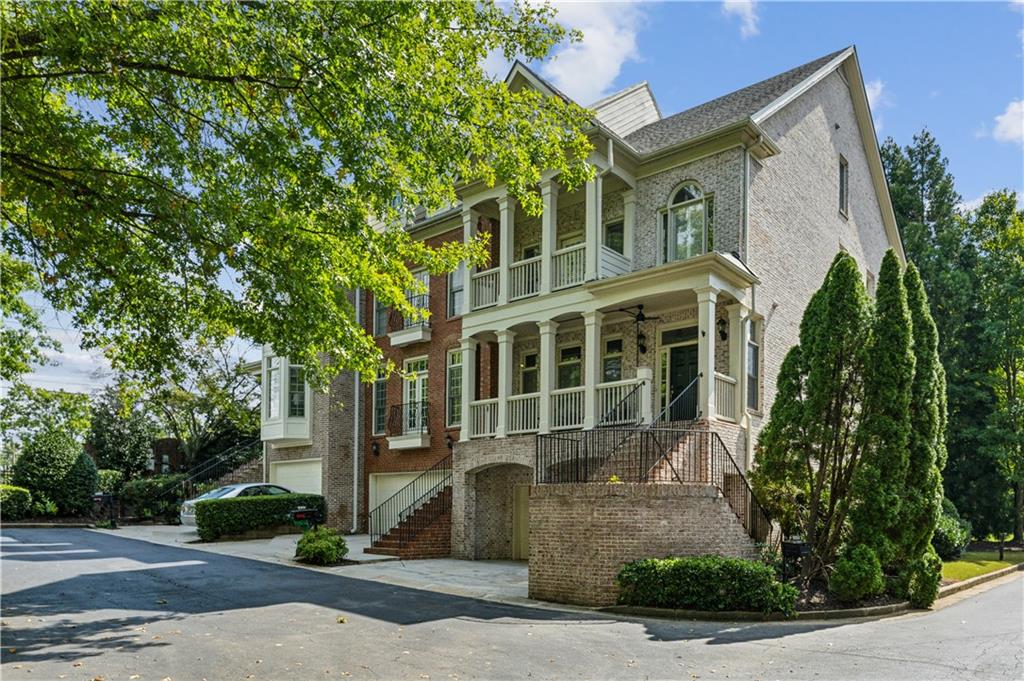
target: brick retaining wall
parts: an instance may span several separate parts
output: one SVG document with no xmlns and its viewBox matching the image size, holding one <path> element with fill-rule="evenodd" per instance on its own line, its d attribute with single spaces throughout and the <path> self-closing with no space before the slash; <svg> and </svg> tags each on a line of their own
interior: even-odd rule
<svg viewBox="0 0 1024 681">
<path fill-rule="evenodd" d="M 614 580 L 621 566 L 635 559 L 673 555 L 693 555 L 714 554 L 753 559 L 758 558 L 758 550 L 727 503 L 713 486 L 670 484 L 580 484 L 576 485 L 542 485 L 531 487 L 530 518 L 529 597 L 544 600 L 594 606 L 614 604 L 618 595 Z"/>
</svg>

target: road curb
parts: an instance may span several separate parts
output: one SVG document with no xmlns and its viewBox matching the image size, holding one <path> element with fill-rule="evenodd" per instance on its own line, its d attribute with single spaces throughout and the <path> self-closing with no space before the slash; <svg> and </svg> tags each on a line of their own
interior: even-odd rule
<svg viewBox="0 0 1024 681">
<path fill-rule="evenodd" d="M 68 529 L 94 529 L 96 525 L 89 523 L 25 523 L 15 522 L 11 523 L 5 522 L 0 527 L 0 529 L 59 529 L 63 528 Z"/>
<path fill-rule="evenodd" d="M 1012 565 L 1002 569 L 950 584 L 940 588 L 937 599 L 941 599 L 970 589 L 974 587 L 1010 574 L 1020 571 L 1024 571 L 1024 562 L 1016 565 Z"/>
</svg>

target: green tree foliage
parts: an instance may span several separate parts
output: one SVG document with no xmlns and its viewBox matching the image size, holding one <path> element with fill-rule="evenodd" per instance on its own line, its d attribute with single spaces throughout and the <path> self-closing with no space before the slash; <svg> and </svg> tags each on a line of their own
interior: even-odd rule
<svg viewBox="0 0 1024 681">
<path fill-rule="evenodd" d="M 148 414 L 139 407 L 128 393 L 123 391 L 121 386 L 110 386 L 101 393 L 94 403 L 90 430 L 88 438 L 100 467 L 120 471 L 124 480 L 131 480 L 143 472 L 152 453 L 152 443 L 154 428 Z"/>
<path fill-rule="evenodd" d="M 884 257 L 878 279 L 874 328 L 867 366 L 862 421 L 862 432 L 865 444 L 852 488 L 855 501 L 851 510 L 852 543 L 867 546 L 884 565 L 891 565 L 897 556 L 892 541 L 899 535 L 899 512 L 908 462 L 907 446 L 910 433 L 909 409 L 915 362 L 912 346 L 913 329 L 900 264 L 893 250 L 889 250 Z"/>
<path fill-rule="evenodd" d="M 90 426 L 90 402 L 87 394 L 33 387 L 21 382 L 13 384 L 0 401 L 0 430 L 6 443 L 22 441 L 44 431 L 63 431 L 80 441 Z"/>
<path fill-rule="evenodd" d="M 90 457 L 85 453 L 81 444 L 68 433 L 58 430 L 50 430 L 35 434 L 25 442 L 24 448 L 14 465 L 12 481 L 14 485 L 28 489 L 34 498 L 47 499 L 55 503 L 59 513 L 67 515 L 81 515 L 89 512 L 92 507 L 92 496 L 96 490 L 96 466 Z"/>
<path fill-rule="evenodd" d="M 986 445 L 1002 476 L 1013 489 L 1013 528 L 1015 541 L 1024 541 L 1024 210 L 1017 209 L 1017 196 L 1015 192 L 1001 191 L 986 196 L 979 208 L 965 219 L 965 229 L 978 250 L 976 298 L 982 311 L 981 332 L 982 344 L 980 348 L 992 367 L 988 373 L 987 381 L 996 395 L 995 406 L 986 421 Z"/>
<path fill-rule="evenodd" d="M 918 271 L 914 265 L 909 264 L 904 275 L 908 304 L 912 318 L 915 365 L 909 412 L 910 420 L 909 456 L 898 525 L 899 533 L 895 540 L 898 547 L 897 557 L 902 567 L 919 562 L 930 547 L 930 542 L 939 514 L 943 497 L 941 467 L 945 463 L 944 440 L 941 429 L 945 419 L 941 413 L 945 406 L 942 394 L 944 385 L 943 370 L 938 357 L 936 328 L 928 307 L 927 297 Z M 924 569 L 926 561 L 914 569 Z"/>
<path fill-rule="evenodd" d="M 552 7 L 519 1 L 507 6 L 490 0 L 434 2 L 233 2 L 173 3 L 86 1 L 2 3 L 2 60 L 3 246 L 17 260 L 32 263 L 48 302 L 70 313 L 86 348 L 105 347 L 116 366 L 158 373 L 187 359 L 190 341 L 238 336 L 268 344 L 302 365 L 318 385 L 345 368 L 372 374 L 382 368 L 380 350 L 355 320 L 349 294 L 360 287 L 408 317 L 422 317 L 404 295 L 415 286 L 410 267 L 444 274 L 466 259 L 479 264 L 486 258 L 484 241 L 433 248 L 414 240 L 401 228 L 419 205 L 434 210 L 454 202 L 456 184 L 505 182 L 527 212 L 538 214 L 540 172 L 553 168 L 567 187 L 579 186 L 589 175 L 588 113 L 568 101 L 524 89 L 514 92 L 481 68 L 489 52 L 536 61 L 569 35 L 555 23 Z"/>
<path fill-rule="evenodd" d="M 947 378 L 948 411 L 947 446 L 950 458 L 943 474 L 946 492 L 980 535 L 1007 530 L 1011 504 L 1008 485 L 999 470 L 1000 444 L 992 442 L 991 416 L 998 408 L 998 399 L 991 376 L 996 364 L 985 347 L 986 311 L 978 295 L 982 253 L 956 208 L 960 200 L 938 143 L 926 129 L 914 137 L 912 144 L 902 148 L 889 138 L 880 148 L 907 257 L 918 266 L 939 332 L 939 353 Z"/>
<path fill-rule="evenodd" d="M 46 350 L 61 350 L 60 344 L 46 334 L 45 328 L 36 311 L 26 298 L 26 294 L 30 294 L 40 289 L 38 277 L 29 263 L 13 258 L 5 249 L 0 249 L 0 315 L 4 321 L 0 331 L 0 380 L 15 381 L 24 374 L 29 372 L 33 365 L 44 365 L 50 363 Z"/>
<path fill-rule="evenodd" d="M 804 579 L 824 578 L 826 568 L 833 563 L 843 537 L 851 500 L 850 489 L 863 447 L 861 421 L 866 365 L 872 334 L 872 310 L 855 261 L 846 253 L 837 254 L 822 286 L 811 299 L 801 323 L 799 344 L 790 351 L 782 366 L 770 418 L 759 438 L 758 467 L 752 477 L 758 491 L 767 490 L 764 496 L 773 514 L 796 518 L 795 524 L 811 547 L 811 559 L 804 561 Z M 778 494 L 779 489 L 785 489 L 788 494 Z"/>
</svg>

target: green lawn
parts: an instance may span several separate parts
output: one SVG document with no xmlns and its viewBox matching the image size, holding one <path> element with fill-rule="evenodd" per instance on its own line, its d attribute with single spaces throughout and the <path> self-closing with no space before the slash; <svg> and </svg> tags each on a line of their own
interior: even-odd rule
<svg viewBox="0 0 1024 681">
<path fill-rule="evenodd" d="M 981 552 L 965 552 L 959 560 L 943 563 L 942 575 L 943 579 L 957 581 L 967 579 L 998 570 L 1024 561 L 1024 551 L 1004 551 L 1004 561 L 998 560 L 998 551 L 983 551 Z"/>
</svg>

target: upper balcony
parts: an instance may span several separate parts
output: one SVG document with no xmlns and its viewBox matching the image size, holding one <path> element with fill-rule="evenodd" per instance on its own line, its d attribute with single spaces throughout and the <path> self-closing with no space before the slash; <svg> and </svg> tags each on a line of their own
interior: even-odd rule
<svg viewBox="0 0 1024 681">
<path fill-rule="evenodd" d="M 429 320 L 421 319 L 414 319 L 403 315 L 396 310 L 392 310 L 389 315 L 388 322 L 388 336 L 392 346 L 399 347 L 416 343 L 431 341 L 431 329 Z M 409 296 L 409 302 L 415 307 L 421 309 L 429 309 L 429 296 L 425 294 Z"/>
</svg>

